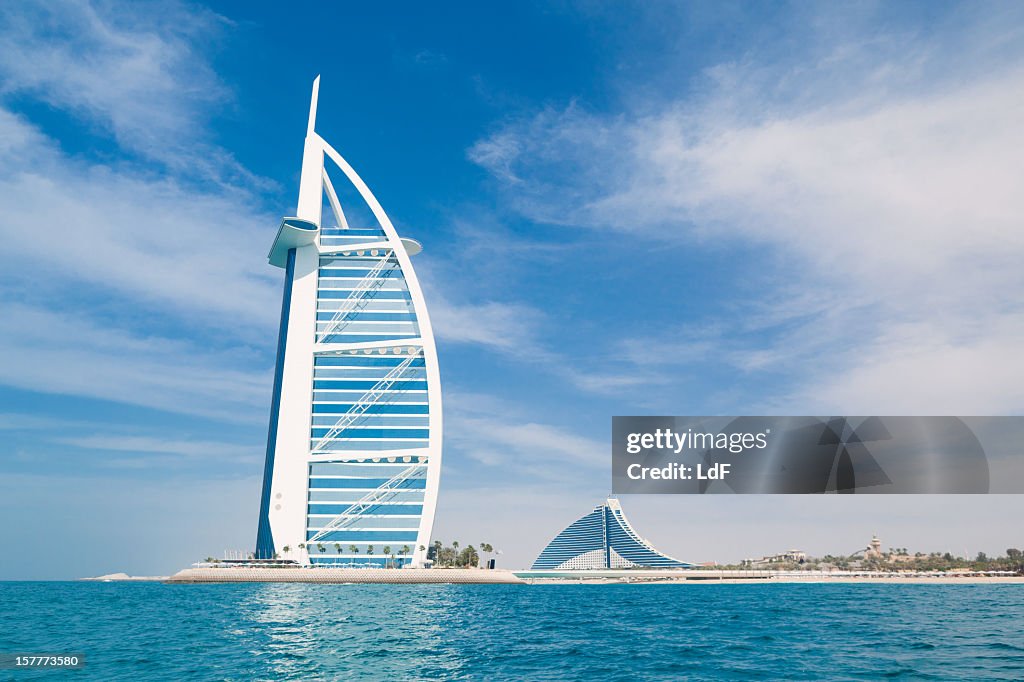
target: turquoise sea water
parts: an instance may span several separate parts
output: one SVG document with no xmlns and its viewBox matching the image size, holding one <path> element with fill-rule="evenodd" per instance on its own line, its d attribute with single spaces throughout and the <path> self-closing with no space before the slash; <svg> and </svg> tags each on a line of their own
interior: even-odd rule
<svg viewBox="0 0 1024 682">
<path fill-rule="evenodd" d="M 0 583 L 0 652 L 85 652 L 85 669 L 44 673 L 0 670 L 0 679 L 202 680 L 421 679 L 513 680 L 840 679 L 1024 679 L 1024 587 L 1016 585 L 591 585 L 527 586 L 487 585 L 178 585 L 106 583 L 25 583 Z"/>
</svg>

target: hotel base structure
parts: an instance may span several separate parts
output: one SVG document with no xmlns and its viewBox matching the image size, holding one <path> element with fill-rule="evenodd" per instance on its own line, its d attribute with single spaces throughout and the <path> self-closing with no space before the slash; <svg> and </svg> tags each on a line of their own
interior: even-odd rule
<svg viewBox="0 0 1024 682">
<path fill-rule="evenodd" d="M 654 548 L 635 531 L 624 514 L 618 499 L 608 498 L 606 502 L 565 528 L 549 543 L 536 559 L 531 570 L 556 570 L 560 571 L 643 568 L 691 568 L 694 564 L 677 560 L 662 553 Z"/>
<path fill-rule="evenodd" d="M 441 460 L 442 416 L 438 362 L 430 320 L 410 258 L 422 249 L 416 241 L 400 238 L 377 199 L 344 158 L 315 131 L 319 77 L 314 82 L 304 150 L 296 216 L 283 218 L 268 257 L 270 264 L 284 269 L 284 289 L 255 557 L 291 559 L 300 563 L 348 567 L 423 566 L 436 506 Z M 350 225 L 331 178 L 339 174 L 354 187 L 376 220 L 374 225 Z"/>
</svg>

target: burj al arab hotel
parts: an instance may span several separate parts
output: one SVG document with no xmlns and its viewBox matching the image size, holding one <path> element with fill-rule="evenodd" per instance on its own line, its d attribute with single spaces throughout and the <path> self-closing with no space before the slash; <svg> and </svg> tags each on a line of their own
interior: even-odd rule
<svg viewBox="0 0 1024 682">
<path fill-rule="evenodd" d="M 418 242 L 400 237 L 377 199 L 345 159 L 315 131 L 319 77 L 314 82 L 304 149 L 296 216 L 283 218 L 268 256 L 270 264 L 286 270 L 255 558 L 279 558 L 306 564 L 359 567 L 423 565 L 435 514 L 441 461 L 442 421 L 439 369 L 430 320 L 410 258 L 422 250 Z M 374 224 L 349 224 L 334 181 L 351 183 L 372 214 Z"/>
</svg>

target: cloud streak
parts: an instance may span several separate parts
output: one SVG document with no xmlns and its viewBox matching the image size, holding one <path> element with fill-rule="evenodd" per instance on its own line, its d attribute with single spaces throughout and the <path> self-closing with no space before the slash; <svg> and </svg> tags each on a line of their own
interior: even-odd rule
<svg viewBox="0 0 1024 682">
<path fill-rule="evenodd" d="M 990 24 L 961 27 L 967 43 L 952 75 L 942 77 L 947 36 L 877 35 L 867 47 L 848 42 L 768 68 L 751 59 L 712 67 L 705 74 L 704 92 L 649 103 L 643 113 L 605 116 L 572 104 L 508 123 L 470 148 L 469 157 L 490 172 L 514 209 L 536 221 L 625 232 L 669 245 L 722 244 L 763 245 L 772 256 L 745 265 L 774 284 L 753 295 L 744 314 L 717 330 L 720 359 L 743 372 L 788 368 L 788 394 L 768 400 L 805 410 L 869 405 L 899 411 L 1006 411 L 1024 407 L 1024 370 L 1005 350 L 1021 344 L 1022 303 L 1002 293 L 1024 288 L 1024 235 L 1019 228 L 1024 198 L 1018 187 L 1019 150 L 1024 146 L 1024 53 L 990 50 L 993 28 Z M 945 392 L 927 378 L 934 375 L 950 381 Z"/>
<path fill-rule="evenodd" d="M 280 302 L 280 273 L 265 265 L 266 231 L 253 232 L 275 221 L 261 210 L 254 189 L 267 186 L 208 140 L 208 117 L 215 106 L 223 107 L 231 97 L 194 44 L 215 35 L 225 22 L 210 12 L 171 3 L 159 12 L 70 1 L 52 5 L 7 5 L 0 9 L 0 204 L 5 235 L 0 254 L 6 264 L 0 282 L 4 296 L 1 381 L 17 388 L 117 401 L 177 413 L 251 424 L 265 419 L 269 370 L 263 353 L 271 346 Z M 26 100 L 41 101 L 87 126 L 98 140 L 110 135 L 113 151 L 67 150 L 61 126 L 44 129 L 17 111 Z"/>
<path fill-rule="evenodd" d="M 189 342 L 153 336 L 139 336 L 128 330 L 99 326 L 90 320 L 15 304 L 5 304 L 0 307 L 0 352 L 6 360 L 0 366 L 0 382 L 26 390 L 82 396 L 139 405 L 175 413 L 190 414 L 227 421 L 256 423 L 265 421 L 269 403 L 270 373 L 240 368 L 229 353 L 212 352 Z"/>
<path fill-rule="evenodd" d="M 54 3 L 21 3 L 0 7 L 0 74 L 3 78 L 2 95 L 27 95 L 64 110 L 113 135 L 119 147 L 163 164 L 177 173 L 229 185 L 237 183 L 266 187 L 268 183 L 245 170 L 230 154 L 204 138 L 210 110 L 229 104 L 232 96 L 194 44 L 215 42 L 227 25 L 227 20 L 204 8 L 172 2 L 161 5 L 158 12 L 147 6 L 95 4 L 79 0 L 65 0 Z"/>
<path fill-rule="evenodd" d="M 589 471 L 602 469 L 606 464 L 607 444 L 575 433 L 568 428 L 542 423 L 528 417 L 522 409 L 492 395 L 457 391 L 446 393 L 446 442 L 463 455 L 488 466 L 498 466 L 510 472 L 527 473 L 550 472 L 568 472 L 581 465 Z"/>
</svg>

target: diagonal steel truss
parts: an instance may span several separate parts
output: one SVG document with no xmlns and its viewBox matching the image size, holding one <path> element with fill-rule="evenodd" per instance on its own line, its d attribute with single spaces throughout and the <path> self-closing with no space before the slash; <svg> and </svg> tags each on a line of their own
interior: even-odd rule
<svg viewBox="0 0 1024 682">
<path fill-rule="evenodd" d="M 421 463 L 416 463 L 397 474 L 383 484 L 366 495 L 330 521 L 320 530 L 306 541 L 308 546 L 322 539 L 331 532 L 344 529 L 353 523 L 370 509 L 389 500 L 398 492 L 402 490 L 402 484 L 425 466 Z"/>
<path fill-rule="evenodd" d="M 371 407 L 380 401 L 391 387 L 396 383 L 401 380 L 414 361 L 423 356 L 418 352 L 414 352 L 393 368 L 341 416 L 335 424 L 323 437 L 318 440 L 311 450 L 314 455 L 327 453 L 325 446 L 333 440 L 343 431 L 350 426 Z"/>
<path fill-rule="evenodd" d="M 363 309 L 382 287 L 386 282 L 388 277 L 397 266 L 397 260 L 393 260 L 394 252 L 389 249 L 384 254 L 364 277 L 360 281 L 338 308 L 316 341 L 323 344 L 329 337 L 338 333 L 347 325 L 353 315 Z"/>
</svg>

